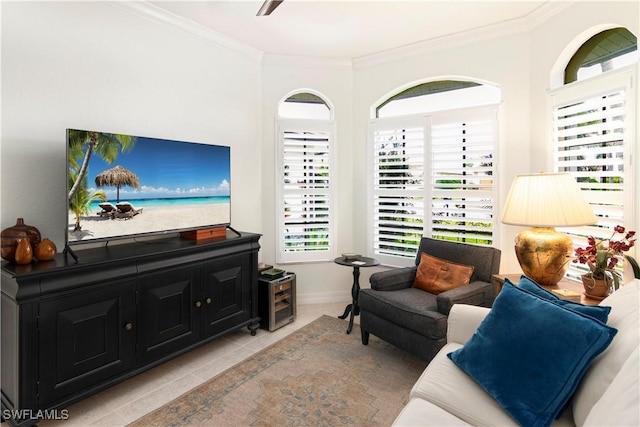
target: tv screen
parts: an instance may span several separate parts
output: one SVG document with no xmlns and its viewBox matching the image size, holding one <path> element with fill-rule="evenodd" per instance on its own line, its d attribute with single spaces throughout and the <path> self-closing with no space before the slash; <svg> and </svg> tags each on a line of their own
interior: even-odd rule
<svg viewBox="0 0 640 427">
<path fill-rule="evenodd" d="M 68 221 L 67 244 L 76 244 L 154 234 L 230 225 L 230 147 L 84 130 L 67 129 L 67 185 Z"/>
</svg>

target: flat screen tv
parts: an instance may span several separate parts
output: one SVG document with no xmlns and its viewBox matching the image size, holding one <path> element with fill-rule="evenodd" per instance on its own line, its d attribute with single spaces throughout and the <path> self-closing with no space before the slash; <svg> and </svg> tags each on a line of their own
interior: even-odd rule
<svg viewBox="0 0 640 427">
<path fill-rule="evenodd" d="M 67 245 L 103 241 L 229 225 L 231 220 L 230 205 L 230 147 L 85 130 L 67 129 L 67 200 L 68 204 Z"/>
</svg>

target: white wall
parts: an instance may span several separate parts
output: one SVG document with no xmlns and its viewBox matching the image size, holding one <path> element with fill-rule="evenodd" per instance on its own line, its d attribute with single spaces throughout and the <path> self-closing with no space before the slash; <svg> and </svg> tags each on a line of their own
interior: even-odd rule
<svg viewBox="0 0 640 427">
<path fill-rule="evenodd" d="M 65 131 L 68 127 L 232 146 L 232 224 L 236 229 L 261 232 L 260 199 L 260 56 L 239 53 L 191 35 L 183 31 L 145 19 L 104 2 L 2 2 L 2 114 L 1 229 L 14 225 L 17 217 L 23 217 L 26 223 L 38 227 L 43 237 L 50 237 L 61 251 L 65 243 L 66 209 L 66 152 Z"/>
</svg>

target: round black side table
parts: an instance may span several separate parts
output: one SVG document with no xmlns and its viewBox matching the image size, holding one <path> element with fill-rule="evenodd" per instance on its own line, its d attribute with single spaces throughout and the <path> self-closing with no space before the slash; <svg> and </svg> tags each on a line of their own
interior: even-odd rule
<svg viewBox="0 0 640 427">
<path fill-rule="evenodd" d="M 349 314 L 349 323 L 346 332 L 348 334 L 352 331 L 354 316 L 359 315 L 360 311 L 358 304 L 358 298 L 360 287 L 359 283 L 360 267 L 370 267 L 379 265 L 379 261 L 375 259 L 366 257 L 360 257 L 352 259 L 346 259 L 343 257 L 339 257 L 333 260 L 336 264 L 353 267 L 353 282 L 351 294 L 352 294 L 352 303 L 347 305 L 343 314 L 337 317 L 344 320 Z"/>
</svg>

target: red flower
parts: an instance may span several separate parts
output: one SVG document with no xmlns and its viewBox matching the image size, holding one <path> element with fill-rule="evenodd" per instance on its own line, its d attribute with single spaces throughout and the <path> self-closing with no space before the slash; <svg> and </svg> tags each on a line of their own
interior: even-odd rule
<svg viewBox="0 0 640 427">
<path fill-rule="evenodd" d="M 630 250 L 635 244 L 635 231 L 626 231 L 625 226 L 617 225 L 609 239 L 604 239 L 597 241 L 592 235 L 587 238 L 587 246 L 584 248 L 575 248 L 575 254 L 574 263 L 587 264 L 590 270 L 590 274 L 597 279 L 604 279 L 607 272 L 614 277 L 614 282 L 618 283 L 621 277 L 619 272 L 615 270 L 618 262 L 624 259 L 624 253 Z M 617 240 L 612 240 L 616 234 L 623 234 L 624 238 Z"/>
</svg>

